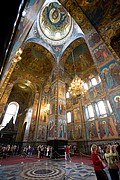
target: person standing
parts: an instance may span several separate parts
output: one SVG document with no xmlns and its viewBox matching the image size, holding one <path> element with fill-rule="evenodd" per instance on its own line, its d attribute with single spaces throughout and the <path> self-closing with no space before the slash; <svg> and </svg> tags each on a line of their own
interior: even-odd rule
<svg viewBox="0 0 120 180">
<path fill-rule="evenodd" d="M 93 144 L 91 147 L 91 156 L 94 168 L 95 173 L 97 178 L 97 180 L 109 180 L 106 173 L 103 169 L 102 159 L 98 156 L 98 148 L 96 144 Z"/>
<path fill-rule="evenodd" d="M 108 145 L 106 149 L 105 155 L 103 156 L 105 156 L 105 160 L 107 161 L 109 173 L 110 173 L 110 176 L 112 180 L 120 180 L 118 170 L 119 172 L 119 168 L 116 163 L 117 159 L 117 153 L 115 145 L 111 146 L 112 145 Z"/>
<path fill-rule="evenodd" d="M 65 154 L 65 160 L 67 160 L 66 151 L 66 145 L 64 146 Z"/>
<path fill-rule="evenodd" d="M 66 157 L 67 161 L 70 161 L 71 163 L 70 150 L 70 146 L 67 145 L 65 149 L 66 153 Z"/>
<path fill-rule="evenodd" d="M 44 156 L 44 147 L 45 146 L 41 145 L 40 150 L 40 158 L 43 158 Z"/>
<path fill-rule="evenodd" d="M 41 145 L 38 145 L 37 150 L 37 157 L 40 158 L 40 153 Z"/>
</svg>

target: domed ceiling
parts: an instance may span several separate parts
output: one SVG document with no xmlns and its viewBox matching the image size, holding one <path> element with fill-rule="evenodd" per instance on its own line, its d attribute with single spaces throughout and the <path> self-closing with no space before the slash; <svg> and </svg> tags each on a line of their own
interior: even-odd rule
<svg viewBox="0 0 120 180">
<path fill-rule="evenodd" d="M 62 39 L 66 37 L 69 33 L 71 29 L 72 25 L 72 19 L 68 12 L 57 2 L 50 2 L 52 3 L 48 3 L 43 7 L 39 16 L 39 26 L 42 31 L 46 37 L 52 40 L 57 41 Z"/>
</svg>

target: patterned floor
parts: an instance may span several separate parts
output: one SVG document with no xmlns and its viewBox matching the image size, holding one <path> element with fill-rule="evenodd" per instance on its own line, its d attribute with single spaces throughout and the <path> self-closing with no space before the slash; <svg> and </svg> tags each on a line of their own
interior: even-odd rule
<svg viewBox="0 0 120 180">
<path fill-rule="evenodd" d="M 96 179 L 93 168 L 92 166 L 83 164 L 82 163 L 68 162 L 67 162 L 63 160 L 42 160 L 44 161 L 37 160 L 39 161 L 26 163 L 22 162 L 18 164 L 10 165 L 1 165 L 0 168 L 0 180 L 64 180 L 78 180 L 76 179 L 83 180 L 96 180 Z"/>
</svg>

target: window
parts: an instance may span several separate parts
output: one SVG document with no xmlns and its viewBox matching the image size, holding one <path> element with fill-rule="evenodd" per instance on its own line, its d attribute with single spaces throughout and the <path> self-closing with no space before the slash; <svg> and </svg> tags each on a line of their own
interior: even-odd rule
<svg viewBox="0 0 120 180">
<path fill-rule="evenodd" d="M 98 78 L 99 84 L 101 81 L 101 79 L 99 75 Z"/>
<path fill-rule="evenodd" d="M 104 103 L 104 101 L 101 101 L 97 102 L 95 106 L 97 115 L 100 116 L 106 116 L 107 114 L 106 109 Z"/>
<path fill-rule="evenodd" d="M 94 78 L 92 78 L 91 81 L 92 86 L 96 86 L 98 84 L 96 79 Z"/>
<path fill-rule="evenodd" d="M 66 94 L 66 98 L 70 98 L 70 93 L 68 91 Z"/>
<path fill-rule="evenodd" d="M 4 128 L 5 127 L 8 122 L 9 124 L 9 122 L 13 117 L 13 124 L 15 124 L 16 118 L 19 108 L 19 104 L 16 102 L 13 102 L 9 103 L 9 104 L 5 113 L 5 115 L 3 119 L 2 123 L 0 127 L 0 130 Z"/>
<path fill-rule="evenodd" d="M 99 75 L 98 78 L 98 83 L 97 80 L 95 77 L 90 78 L 89 80 L 89 84 L 90 88 L 97 85 L 97 84 L 101 82 L 101 79 Z"/>
<path fill-rule="evenodd" d="M 113 111 L 111 107 L 110 103 L 107 99 L 108 110 L 109 108 L 110 113 L 114 112 Z"/>
<path fill-rule="evenodd" d="M 67 115 L 67 123 L 70 123 L 71 121 L 71 112 L 68 112 Z"/>
<path fill-rule="evenodd" d="M 90 105 L 88 106 L 89 118 L 93 118 L 94 117 L 94 113 L 92 105 Z"/>
<path fill-rule="evenodd" d="M 94 120 L 94 112 L 93 107 L 94 106 L 90 105 L 86 107 L 85 106 L 85 110 L 86 120 Z"/>
<path fill-rule="evenodd" d="M 88 84 L 86 83 L 84 83 L 84 89 L 87 90 L 88 90 Z"/>
</svg>

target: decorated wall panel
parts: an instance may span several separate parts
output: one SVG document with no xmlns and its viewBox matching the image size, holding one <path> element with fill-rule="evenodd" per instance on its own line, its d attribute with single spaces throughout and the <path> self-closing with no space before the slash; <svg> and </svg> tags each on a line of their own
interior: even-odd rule
<svg viewBox="0 0 120 180">
<path fill-rule="evenodd" d="M 68 124 L 68 131 L 67 132 L 68 140 L 74 140 L 75 136 L 74 131 L 75 133 L 74 129 L 74 125 L 72 124 Z"/>
<path fill-rule="evenodd" d="M 49 138 L 49 137 L 54 139 L 55 133 L 55 116 L 50 116 L 48 124 L 48 140 Z"/>
<path fill-rule="evenodd" d="M 86 124 L 86 131 L 88 141 L 90 138 L 90 140 L 97 139 L 104 139 L 117 138 L 118 136 L 117 126 L 115 122 L 115 118 L 113 117 L 109 117 L 111 118 L 106 118 L 97 120 L 95 121 L 91 121 L 87 123 Z"/>
<path fill-rule="evenodd" d="M 67 132 L 66 119 L 63 117 L 59 117 L 58 120 L 58 138 L 62 138 L 66 139 L 67 137 Z"/>
<path fill-rule="evenodd" d="M 120 134 L 120 91 L 116 92 L 113 96 L 112 94 L 112 102 L 113 104 L 116 117 L 116 119 L 115 123 L 119 136 Z"/>
<path fill-rule="evenodd" d="M 106 83 L 106 88 L 108 89 L 113 88 L 118 85 L 120 84 L 120 77 L 119 79 L 120 75 L 120 67 L 116 61 L 114 60 L 110 61 L 109 63 L 107 63 L 102 67 L 100 69 L 102 76 Z"/>
<path fill-rule="evenodd" d="M 39 124 L 38 128 L 37 139 L 40 140 L 46 140 L 47 134 L 47 126 L 42 124 Z"/>
<path fill-rule="evenodd" d="M 92 49 L 92 52 L 96 60 L 97 65 L 101 65 L 107 61 L 107 59 L 108 61 L 110 57 L 110 53 L 107 47 L 102 43 L 100 44 L 98 45 L 100 46 L 95 47 L 93 51 Z"/>
</svg>

